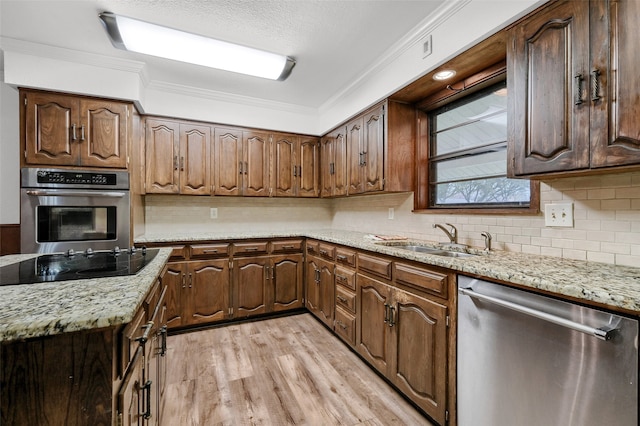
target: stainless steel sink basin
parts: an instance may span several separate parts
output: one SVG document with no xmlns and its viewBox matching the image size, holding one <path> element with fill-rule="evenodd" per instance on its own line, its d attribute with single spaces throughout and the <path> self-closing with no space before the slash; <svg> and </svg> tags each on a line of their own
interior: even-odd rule
<svg viewBox="0 0 640 426">
<path fill-rule="evenodd" d="M 447 257 L 469 257 L 476 256 L 473 254 L 453 251 L 449 251 L 436 248 L 418 245 L 395 245 L 394 248 L 402 249 L 411 251 L 416 252 L 430 254 Z"/>
</svg>

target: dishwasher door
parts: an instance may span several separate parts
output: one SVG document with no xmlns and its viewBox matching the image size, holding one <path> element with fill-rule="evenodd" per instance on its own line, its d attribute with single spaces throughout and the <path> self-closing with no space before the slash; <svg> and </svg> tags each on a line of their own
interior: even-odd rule
<svg viewBox="0 0 640 426">
<path fill-rule="evenodd" d="M 638 426 L 638 321 L 500 285 L 465 277 L 458 276 L 457 398 L 458 426 L 603 426 Z"/>
</svg>

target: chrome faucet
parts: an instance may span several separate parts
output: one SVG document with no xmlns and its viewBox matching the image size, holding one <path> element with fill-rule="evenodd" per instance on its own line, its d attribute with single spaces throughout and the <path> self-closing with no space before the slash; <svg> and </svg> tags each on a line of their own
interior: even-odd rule
<svg viewBox="0 0 640 426">
<path fill-rule="evenodd" d="M 438 228 L 442 230 L 447 236 L 450 240 L 451 245 L 452 244 L 457 244 L 457 229 L 452 224 L 448 223 L 446 223 L 450 228 L 450 230 L 447 230 L 443 225 L 439 224 L 433 224 L 433 228 Z"/>
<path fill-rule="evenodd" d="M 485 251 L 491 251 L 491 245 L 492 237 L 490 233 L 488 232 L 483 232 L 482 231 L 481 236 L 483 236 L 485 240 Z"/>
</svg>

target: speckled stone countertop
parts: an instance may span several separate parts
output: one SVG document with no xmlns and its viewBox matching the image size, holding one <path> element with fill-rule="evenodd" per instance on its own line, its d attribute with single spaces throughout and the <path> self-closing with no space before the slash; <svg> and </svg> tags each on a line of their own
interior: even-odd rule
<svg viewBox="0 0 640 426">
<path fill-rule="evenodd" d="M 136 243 L 169 242 L 177 241 L 190 242 L 213 240 L 226 240 L 260 238 L 307 237 L 446 268 L 465 274 L 474 275 L 552 293 L 559 296 L 564 296 L 635 315 L 640 315 L 640 267 L 636 268 L 519 253 L 493 251 L 487 254 L 480 250 L 469 250 L 479 256 L 459 258 L 418 253 L 398 248 L 397 244 L 406 244 L 406 242 L 375 242 L 367 238 L 367 234 L 359 232 L 334 230 L 314 230 L 301 232 L 224 232 L 191 234 L 173 233 L 149 235 L 136 239 Z M 429 245 L 429 242 L 419 241 L 420 244 Z"/>
<path fill-rule="evenodd" d="M 171 252 L 168 247 L 160 250 L 154 259 L 136 275 L 95 279 L 90 279 L 19 285 L 0 286 L 0 342 L 52 335 L 68 332 L 116 326 L 129 323 L 142 304 L 144 298 L 160 273 Z M 37 256 L 33 254 L 13 255 L 0 257 L 0 266 L 21 261 Z"/>
</svg>

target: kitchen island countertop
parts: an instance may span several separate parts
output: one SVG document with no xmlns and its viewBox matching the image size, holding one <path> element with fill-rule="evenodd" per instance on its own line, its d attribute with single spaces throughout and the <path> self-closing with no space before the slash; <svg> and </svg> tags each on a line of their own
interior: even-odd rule
<svg viewBox="0 0 640 426">
<path fill-rule="evenodd" d="M 87 279 L 31 284 L 0 286 L 0 342 L 4 342 L 59 334 L 69 332 L 113 327 L 129 323 L 142 304 L 144 298 L 156 280 L 170 255 L 172 249 L 166 248 L 160 250 L 154 259 L 143 269 L 135 275 L 93 279 Z M 38 255 L 32 254 L 0 256 L 0 266 L 22 261 Z"/>
<path fill-rule="evenodd" d="M 450 269 L 462 274 L 472 275 L 536 290 L 633 315 L 640 316 L 640 268 L 614 265 L 513 252 L 493 251 L 487 254 L 481 250 L 473 250 L 478 256 L 459 258 L 412 252 L 393 246 L 404 242 L 377 242 L 367 238 L 370 234 L 360 232 L 339 230 L 313 230 L 309 231 L 274 232 L 224 232 L 148 234 L 136 239 L 136 243 L 196 242 L 203 241 L 298 237 L 306 237 L 347 246 Z M 426 244 L 430 242 L 420 241 Z"/>
</svg>

